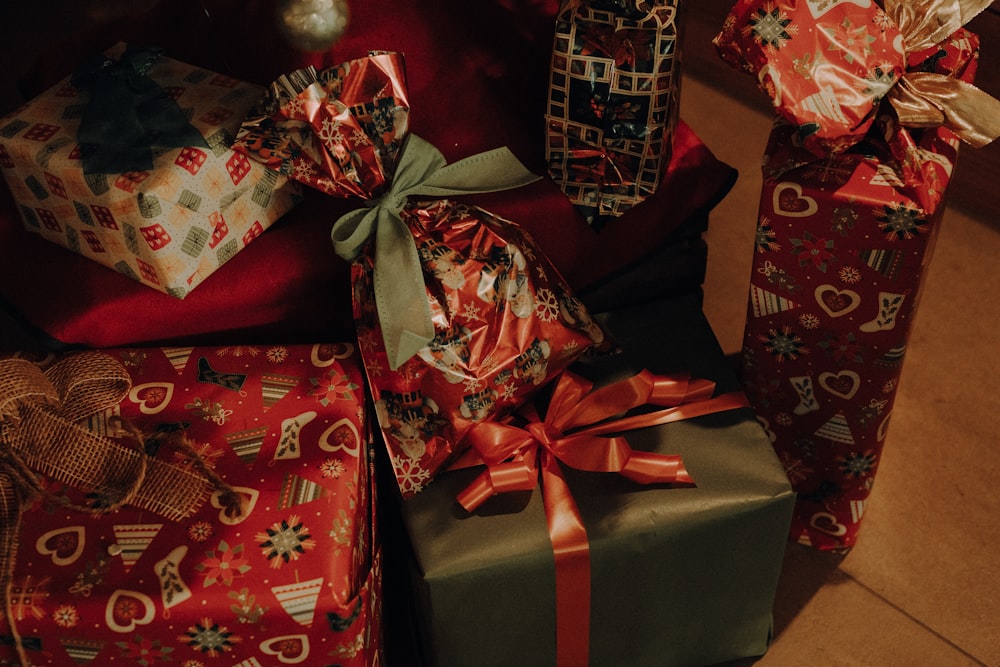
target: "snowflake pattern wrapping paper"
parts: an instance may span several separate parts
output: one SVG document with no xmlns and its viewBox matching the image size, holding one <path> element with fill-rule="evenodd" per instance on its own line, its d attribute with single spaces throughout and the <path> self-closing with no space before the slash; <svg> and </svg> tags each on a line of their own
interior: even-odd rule
<svg viewBox="0 0 1000 667">
<path fill-rule="evenodd" d="M 791 3 L 743 1 L 735 8 L 715 42 L 724 58 L 757 74 L 781 111 L 766 147 L 742 360 L 742 375 L 746 390 L 788 473 L 798 499 L 790 537 L 822 551 L 854 546 L 882 455 L 922 281 L 944 211 L 943 198 L 957 157 L 959 138 L 946 127 L 906 128 L 892 106 L 880 103 L 887 89 L 860 88 L 857 81 L 896 80 L 901 75 L 882 58 L 900 42 L 898 27 L 870 0 Z M 909 55 L 908 71 L 931 72 L 971 83 L 978 57 L 978 37 L 960 27 L 937 45 Z M 836 92 L 848 87 L 863 100 Z"/>
<path fill-rule="evenodd" d="M 67 509 L 40 498 L 24 508 L 8 607 L 33 665 L 274 665 L 293 664 L 359 666 L 380 665 L 381 554 L 375 534 L 370 450 L 362 372 L 353 344 L 115 349 L 102 352 L 122 365 L 132 381 L 118 406 L 93 415 L 84 423 L 92 430 L 115 437 L 115 415 L 148 434 L 183 429 L 195 452 L 242 497 L 243 514 L 227 515 L 218 490 L 206 497 L 193 514 L 178 522 L 129 505 L 103 516 Z M 159 447 L 156 457 L 184 467 L 190 461 L 166 442 Z M 0 620 L 4 640 L 0 655 L 12 660 L 9 619 Z M 49 481 L 47 490 L 84 498 L 83 491 Z M 47 369 L 52 359 L 34 361 Z"/>
<path fill-rule="evenodd" d="M 579 0 L 564 3 L 556 19 L 546 118 L 546 156 L 550 175 L 592 226 L 599 227 L 630 210 L 655 192 L 671 157 L 674 130 L 679 116 L 680 72 L 678 2 L 674 0 L 651 2 L 644 0 Z"/>
<path fill-rule="evenodd" d="M 152 147 L 152 164 L 111 174 L 85 170 L 81 156 L 87 145 L 77 137 L 93 95 L 69 77 L 0 120 L 0 168 L 16 201 L 26 229 L 160 291 L 182 298 L 294 206 L 299 192 L 299 185 L 232 151 L 230 147 L 246 111 L 259 99 L 260 87 L 161 56 L 153 62 L 148 75 L 177 106 L 203 140 L 203 146 Z M 110 133 L 119 133 L 119 126 L 111 124 Z"/>
</svg>

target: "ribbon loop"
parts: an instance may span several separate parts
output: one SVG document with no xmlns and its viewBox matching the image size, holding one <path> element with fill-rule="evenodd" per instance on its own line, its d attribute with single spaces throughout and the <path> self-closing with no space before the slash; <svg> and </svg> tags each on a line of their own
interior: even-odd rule
<svg viewBox="0 0 1000 667">
<path fill-rule="evenodd" d="M 499 191 L 526 185 L 539 179 L 527 170 L 507 148 L 501 148 L 478 154 L 448 165 L 443 156 L 433 145 L 412 133 L 407 137 L 395 174 L 387 192 L 364 208 L 344 214 L 334 224 L 331 236 L 336 254 L 348 261 L 355 261 L 371 238 L 375 239 L 373 278 L 376 304 L 391 370 L 396 370 L 430 341 L 435 335 L 419 257 L 412 234 L 400 216 L 410 197 L 417 195 L 438 197 Z"/>
<path fill-rule="evenodd" d="M 888 97 L 902 125 L 912 127 L 946 127 L 967 143 L 978 148 L 989 144 L 1000 136 L 1000 101 L 971 84 L 942 74 L 907 70 L 889 92 Z M 886 0 L 885 12 L 899 28 L 903 37 L 904 59 L 907 53 L 917 53 L 941 43 L 970 20 L 990 6 L 993 0 Z"/>
</svg>

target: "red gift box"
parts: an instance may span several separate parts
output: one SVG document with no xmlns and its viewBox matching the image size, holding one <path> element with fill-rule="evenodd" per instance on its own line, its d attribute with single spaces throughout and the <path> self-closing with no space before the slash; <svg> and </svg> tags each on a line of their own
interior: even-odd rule
<svg viewBox="0 0 1000 667">
<path fill-rule="evenodd" d="M 10 588 L 5 603 L 2 656 L 14 660 L 10 636 L 15 629 L 30 664 L 175 664 L 193 667 L 211 664 L 316 664 L 369 665 L 380 664 L 380 552 L 375 527 L 370 453 L 361 370 L 352 344 L 205 348 L 138 348 L 79 353 L 32 362 L 16 358 L 0 361 L 3 413 L 5 546 L 17 541 L 16 552 L 4 551 Z M 33 438 L 38 426 L 52 423 L 70 438 Z M 39 495 L 31 494 L 33 474 L 23 475 L 18 461 L 45 475 Z M 127 446 L 132 434 L 152 457 Z M 90 469 L 87 461 L 114 462 Z"/>
<path fill-rule="evenodd" d="M 953 17 L 943 42 L 903 54 L 895 46 L 921 44 L 918 29 L 905 23 L 900 3 L 887 2 L 888 15 L 872 3 L 842 3 L 789 7 L 779 3 L 743 1 L 733 11 L 715 42 L 724 58 L 757 74 L 783 116 L 773 129 L 766 151 L 742 359 L 742 377 L 753 405 L 785 467 L 798 498 L 790 537 L 818 549 L 844 549 L 854 546 L 881 458 L 922 282 L 944 212 L 943 200 L 957 155 L 959 135 L 977 145 L 995 137 L 996 102 L 971 86 L 978 55 L 978 38 L 961 27 L 961 17 Z M 897 87 L 918 90 L 932 85 L 966 92 L 972 100 L 990 100 L 968 124 L 957 106 L 924 127 L 913 127 L 908 103 L 899 104 Z M 827 94 L 834 105 L 813 105 L 819 94 Z M 860 97 L 829 92 L 851 87 Z M 838 42 L 830 37 L 847 32 L 854 39 Z M 868 89 L 856 87 L 867 71 Z"/>
</svg>

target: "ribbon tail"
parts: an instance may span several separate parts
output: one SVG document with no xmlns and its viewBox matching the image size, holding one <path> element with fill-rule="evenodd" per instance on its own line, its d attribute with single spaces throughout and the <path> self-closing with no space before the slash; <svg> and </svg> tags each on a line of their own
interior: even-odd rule
<svg viewBox="0 0 1000 667">
<path fill-rule="evenodd" d="M 380 209 L 376 233 L 374 276 L 374 291 L 387 355 L 391 369 L 395 371 L 434 338 L 435 334 L 418 253 L 412 236 L 405 224 L 398 216 Z"/>
<path fill-rule="evenodd" d="M 579 511 L 555 458 L 543 449 L 541 464 L 542 491 L 549 532 L 555 556 L 556 635 L 556 663 L 558 667 L 575 667 L 589 664 L 590 615 L 591 601 L 591 570 L 588 538 Z"/>
</svg>

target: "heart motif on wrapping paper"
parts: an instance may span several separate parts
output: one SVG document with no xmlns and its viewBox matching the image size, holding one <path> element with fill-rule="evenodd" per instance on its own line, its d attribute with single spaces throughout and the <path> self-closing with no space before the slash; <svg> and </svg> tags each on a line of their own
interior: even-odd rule
<svg viewBox="0 0 1000 667">
<path fill-rule="evenodd" d="M 845 370 L 837 373 L 827 372 L 820 373 L 818 377 L 819 383 L 826 391 L 838 397 L 848 400 L 853 397 L 860 387 L 860 376 L 855 371 Z"/>
<path fill-rule="evenodd" d="M 52 530 L 39 537 L 36 543 L 36 549 L 40 555 L 51 557 L 53 564 L 63 566 L 71 564 L 79 558 L 83 551 L 85 540 L 85 530 L 83 526 L 72 526 Z"/>
<path fill-rule="evenodd" d="M 167 382 L 151 382 L 134 386 L 128 394 L 130 400 L 138 405 L 141 413 L 145 415 L 157 414 L 166 408 L 172 398 L 175 384 Z"/>
<path fill-rule="evenodd" d="M 776 185 L 773 194 L 772 203 L 775 214 L 787 217 L 808 217 L 818 212 L 818 205 L 815 199 L 802 194 L 802 188 L 800 184 L 792 182 L 783 182 Z"/>
<path fill-rule="evenodd" d="M 298 664 L 303 662 L 309 657 L 309 636 L 302 634 L 275 637 L 264 641 L 258 645 L 263 654 L 275 656 L 281 664 Z"/>
<path fill-rule="evenodd" d="M 832 317 L 839 317 L 848 314 L 857 308 L 861 302 L 860 294 L 852 290 L 839 290 L 831 284 L 824 284 L 817 287 L 815 291 L 816 301 L 825 312 Z"/>
<path fill-rule="evenodd" d="M 838 522 L 835 515 L 825 512 L 818 512 L 811 517 L 810 522 L 810 526 L 815 529 L 833 536 L 837 537 L 845 535 L 847 531 L 846 526 Z"/>
<path fill-rule="evenodd" d="M 342 418 L 326 429 L 320 438 L 319 445 L 322 450 L 329 452 L 343 451 L 355 458 L 359 455 L 361 440 L 357 427 L 350 418 Z"/>
<path fill-rule="evenodd" d="M 105 620 L 108 627 L 115 632 L 124 633 L 133 632 L 138 625 L 147 625 L 155 619 L 155 605 L 150 597 L 140 592 L 118 589 L 111 594 L 106 606 Z M 141 609 L 143 614 L 136 613 Z"/>
<path fill-rule="evenodd" d="M 346 343 L 336 343 L 334 344 L 317 344 L 312 347 L 310 354 L 310 360 L 314 366 L 321 368 L 331 366 L 339 360 L 350 357 L 354 351 L 353 345 Z"/>
<path fill-rule="evenodd" d="M 259 491 L 248 487 L 235 486 L 231 489 L 240 495 L 242 499 L 241 507 L 242 511 L 238 516 L 232 517 L 226 514 L 227 508 L 220 502 L 222 491 L 217 491 L 212 494 L 210 500 L 212 507 L 220 510 L 219 515 L 219 521 L 225 525 L 237 525 L 247 519 L 252 512 L 259 497 Z"/>
</svg>

